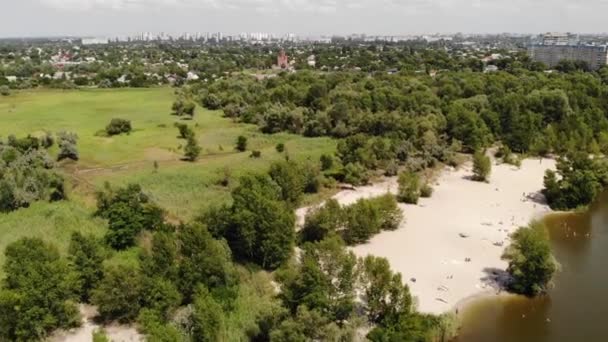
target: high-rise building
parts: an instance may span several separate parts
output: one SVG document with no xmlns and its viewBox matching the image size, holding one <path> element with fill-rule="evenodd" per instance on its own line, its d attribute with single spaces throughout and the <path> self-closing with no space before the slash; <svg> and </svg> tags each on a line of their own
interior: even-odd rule
<svg viewBox="0 0 608 342">
<path fill-rule="evenodd" d="M 542 42 L 537 44 L 530 45 L 528 49 L 528 53 L 533 60 L 541 62 L 552 68 L 556 66 L 560 61 L 564 60 L 583 61 L 587 63 L 590 68 L 594 70 L 608 64 L 608 46 L 587 45 L 579 44 L 578 37 L 568 34 L 549 33 L 542 36 Z"/>
</svg>

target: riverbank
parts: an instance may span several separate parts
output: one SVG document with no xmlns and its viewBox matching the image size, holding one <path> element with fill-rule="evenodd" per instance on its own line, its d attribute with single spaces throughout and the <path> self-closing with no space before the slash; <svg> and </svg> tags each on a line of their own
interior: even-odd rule
<svg viewBox="0 0 608 342">
<path fill-rule="evenodd" d="M 555 169 L 555 161 L 550 159 L 526 159 L 519 168 L 506 164 L 494 165 L 489 183 L 481 183 L 470 180 L 472 165 L 467 163 L 457 170 L 446 168 L 433 184 L 434 192 L 432 198 L 421 198 L 418 205 L 399 204 L 404 214 L 404 220 L 396 231 L 384 232 L 374 237 L 368 243 L 351 248 L 357 256 L 373 255 L 387 258 L 395 271 L 400 272 L 416 299 L 419 312 L 438 314 L 453 311 L 461 300 L 477 295 L 499 290 L 499 284 L 505 275 L 506 263 L 500 258 L 509 241 L 509 235 L 519 227 L 527 225 L 530 220 L 540 217 L 551 210 L 544 203 L 540 191 L 543 187 L 543 177 L 546 169 Z M 397 189 L 396 177 L 379 183 L 340 192 L 333 197 L 343 204 L 350 204 L 361 198 L 375 197 L 387 192 L 396 193 Z M 306 212 L 305 208 L 297 211 L 301 223 Z"/>
</svg>

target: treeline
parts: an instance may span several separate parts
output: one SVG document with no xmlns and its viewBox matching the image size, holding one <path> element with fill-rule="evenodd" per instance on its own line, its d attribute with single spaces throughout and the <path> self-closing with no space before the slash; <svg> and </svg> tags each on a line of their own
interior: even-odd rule
<svg viewBox="0 0 608 342">
<path fill-rule="evenodd" d="M 212 207 L 192 223 L 175 225 L 165 221 L 164 212 L 137 184 L 115 189 L 107 185 L 97 195 L 97 215 L 108 221 L 107 235 L 100 238 L 73 233 L 66 256 L 61 256 L 56 247 L 38 238 L 23 238 L 9 245 L 5 253 L 4 278 L 0 286 L 0 339 L 22 341 L 42 340 L 55 329 L 75 327 L 81 324 L 76 303 L 89 303 L 98 307 L 99 319 L 105 322 L 137 323 L 138 329 L 152 341 L 293 341 L 316 340 L 351 341 L 360 328 L 369 328 L 368 338 L 373 341 L 400 340 L 424 341 L 441 335 L 453 328 L 445 318 L 416 313 L 409 290 L 399 275 L 391 271 L 387 260 L 373 257 L 358 259 L 346 249 L 345 241 L 351 244 L 362 242 L 383 229 L 395 229 L 402 218 L 393 195 L 387 195 L 342 207 L 331 201 L 307 217 L 304 231 L 311 232 L 315 224 L 319 233 L 297 240 L 294 209 L 300 202 L 304 193 L 316 191 L 319 173 L 308 165 L 289 161 L 273 163 L 268 173 L 243 176 L 232 191 L 230 205 Z M 113 254 L 128 249 L 138 256 L 126 262 L 114 259 Z M 259 269 L 277 272 L 274 278 L 278 288 L 271 283 L 269 275 Z M 296 257 L 293 250 L 298 242 L 303 251 Z"/>
<path fill-rule="evenodd" d="M 56 164 L 49 154 L 47 150 L 55 144 L 55 138 L 50 132 L 40 137 L 29 135 L 21 139 L 10 135 L 6 141 L 0 140 L 0 212 L 7 212 L 26 207 L 37 201 L 58 201 L 66 198 L 64 179 L 55 168 Z M 78 160 L 78 153 L 76 149 L 77 138 L 74 134 L 60 131 L 57 135 L 59 150 L 57 160 L 69 159 Z"/>
<path fill-rule="evenodd" d="M 308 136 L 329 136 L 339 139 L 336 162 L 333 166 L 332 176 L 340 181 L 356 184 L 366 183 L 370 176 L 369 171 L 381 171 L 388 175 L 395 175 L 400 168 L 414 173 L 439 163 L 457 164 L 457 153 L 480 152 L 498 142 L 502 144 L 510 162 L 517 163 L 510 151 L 528 155 L 565 155 L 576 150 L 596 155 L 608 154 L 608 103 L 605 99 L 608 92 L 608 73 L 588 73 L 572 70 L 568 73 L 549 73 L 529 71 L 521 68 L 505 72 L 490 73 L 460 72 L 442 72 L 435 76 L 401 73 L 397 75 L 336 72 L 332 73 L 300 72 L 259 80 L 244 75 L 212 82 L 192 91 L 198 94 L 201 104 L 209 109 L 221 109 L 225 116 L 239 121 L 257 124 L 264 133 L 288 132 Z"/>
</svg>

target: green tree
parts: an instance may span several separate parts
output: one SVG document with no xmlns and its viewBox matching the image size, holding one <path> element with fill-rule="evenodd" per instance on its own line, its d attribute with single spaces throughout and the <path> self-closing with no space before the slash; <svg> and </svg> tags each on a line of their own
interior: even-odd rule
<svg viewBox="0 0 608 342">
<path fill-rule="evenodd" d="M 96 237 L 91 235 L 86 236 L 78 232 L 72 234 L 68 251 L 68 259 L 72 268 L 76 273 L 78 281 L 78 294 L 81 301 L 88 302 L 92 291 L 97 285 L 103 277 L 103 262 L 105 259 L 105 254 L 102 246 Z"/>
<path fill-rule="evenodd" d="M 239 185 L 232 193 L 233 205 L 228 213 L 229 217 L 226 221 L 230 223 L 225 232 L 225 236 L 234 254 L 239 258 L 252 261 L 268 269 L 275 269 L 290 256 L 295 238 L 295 216 L 292 209 L 279 199 L 281 199 L 279 187 L 267 176 L 254 175 L 241 177 Z"/>
<path fill-rule="evenodd" d="M 592 159 L 584 152 L 579 153 L 573 153 L 559 159 L 557 163 L 557 172 L 551 170 L 547 170 L 545 176 L 543 193 L 552 209 L 559 210 L 563 210 L 572 209 L 582 205 L 589 205 L 608 184 L 608 164 L 604 161 L 600 159 Z"/>
<path fill-rule="evenodd" d="M 363 292 L 364 306 L 368 317 L 371 322 L 382 324 L 390 324 L 398 320 L 399 316 L 404 314 L 408 314 L 412 312 L 412 299 L 408 287 L 402 283 L 401 274 L 391 272 L 388 260 L 372 256 L 368 256 L 360 261 L 360 281 Z"/>
<path fill-rule="evenodd" d="M 281 161 L 272 163 L 269 172 L 270 177 L 278 184 L 281 189 L 281 198 L 294 206 L 298 205 L 304 192 L 305 180 L 303 171 L 298 164 L 292 161 Z"/>
<path fill-rule="evenodd" d="M 491 171 L 491 162 L 490 157 L 486 156 L 484 152 L 480 150 L 475 153 L 473 157 L 473 180 L 484 182 L 488 182 Z"/>
<path fill-rule="evenodd" d="M 42 339 L 50 332 L 59 328 L 71 328 L 79 325 L 79 316 L 75 301 L 74 293 L 76 289 L 67 263 L 61 258 L 57 249 L 38 238 L 23 238 L 8 245 L 5 251 L 6 260 L 3 268 L 5 276 L 0 289 L 0 340 L 15 341 L 29 341 Z"/>
<path fill-rule="evenodd" d="M 206 288 L 201 286 L 198 290 L 194 299 L 194 311 L 192 315 L 192 336 L 195 341 L 207 342 L 220 341 L 222 328 L 224 324 L 224 313 L 219 303 L 214 299 Z"/>
<path fill-rule="evenodd" d="M 315 243 L 308 243 L 303 246 L 300 263 L 280 276 L 283 286 L 281 297 L 288 308 L 294 313 L 302 306 L 322 312 L 333 322 L 341 323 L 351 318 L 354 312 L 355 306 L 356 256 L 344 247 L 343 241 L 338 237 L 334 237 Z"/>
<path fill-rule="evenodd" d="M 110 246 L 119 250 L 134 246 L 136 236 L 144 229 L 155 230 L 164 225 L 163 212 L 158 206 L 151 202 L 150 198 L 142 192 L 141 187 L 135 184 L 131 184 L 124 188 L 113 190 L 107 184 L 105 190 L 97 193 L 97 210 L 96 214 L 104 218 L 108 219 L 109 229 L 105 237 Z"/>
<path fill-rule="evenodd" d="M 552 255 L 545 227 L 540 222 L 532 222 L 529 227 L 520 227 L 512 236 L 512 243 L 505 251 L 502 258 L 509 262 L 508 271 L 513 280 L 510 284 L 510 288 L 514 291 L 518 293 L 530 296 L 534 296 L 546 292 L 552 278 L 558 267 L 556 261 Z"/>
<path fill-rule="evenodd" d="M 192 224 L 180 228 L 178 236 L 179 254 L 179 271 L 178 280 L 180 291 L 183 295 L 186 302 L 191 301 L 199 283 L 210 289 L 230 287 L 236 284 L 236 275 L 235 270 L 231 262 L 231 254 L 229 249 L 225 242 L 213 239 L 206 227 L 200 224 Z"/>
<path fill-rule="evenodd" d="M 104 276 L 97 288 L 93 290 L 91 298 L 91 303 L 97 306 L 100 316 L 105 320 L 117 320 L 124 323 L 133 321 L 138 315 L 142 305 L 143 281 L 143 277 L 139 269 L 133 266 L 119 265 L 107 267 L 104 271 Z"/>
<path fill-rule="evenodd" d="M 329 199 L 323 205 L 313 209 L 306 214 L 304 224 L 300 233 L 301 240 L 304 242 L 313 242 L 320 241 L 331 235 L 335 234 L 344 227 L 344 211 L 336 199 Z"/>
</svg>

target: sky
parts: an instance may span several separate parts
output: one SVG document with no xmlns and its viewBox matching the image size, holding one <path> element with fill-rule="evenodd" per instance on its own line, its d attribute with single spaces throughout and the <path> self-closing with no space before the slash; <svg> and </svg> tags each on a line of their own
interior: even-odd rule
<svg viewBox="0 0 608 342">
<path fill-rule="evenodd" d="M 608 22 L 605 17 L 608 9 L 608 0 L 328 0 L 0 0 L 0 37 L 64 36 L 98 36 L 109 37 L 145 32 L 178 34 L 184 32 L 217 32 L 234 33 L 247 32 L 294 33 L 300 35 L 341 34 L 359 33 L 389 35 L 435 33 L 499 33 L 503 32 L 524 33 L 538 33 L 552 31 L 588 33 L 608 32 Z"/>
</svg>

